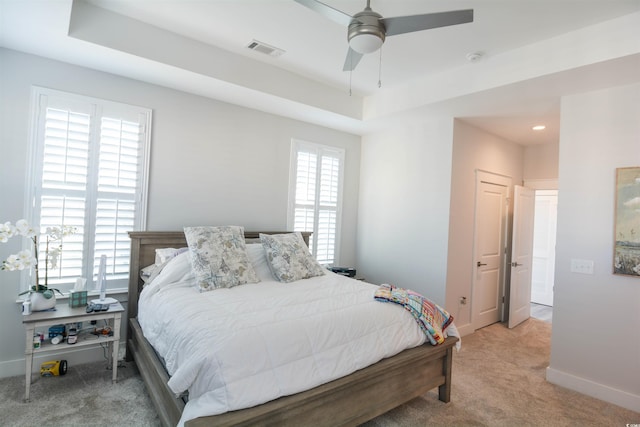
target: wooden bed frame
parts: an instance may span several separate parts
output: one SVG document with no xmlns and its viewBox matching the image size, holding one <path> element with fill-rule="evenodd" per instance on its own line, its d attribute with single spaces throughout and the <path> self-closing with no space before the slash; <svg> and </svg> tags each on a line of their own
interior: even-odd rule
<svg viewBox="0 0 640 427">
<path fill-rule="evenodd" d="M 346 376 L 304 392 L 284 397 L 250 408 L 191 420 L 186 423 L 187 427 L 206 426 L 249 425 L 309 425 L 320 426 L 359 425 L 435 388 L 439 387 L 439 400 L 449 403 L 451 388 L 451 376 L 453 347 L 458 339 L 450 336 L 443 344 L 436 346 L 426 344 L 403 352 Z M 137 321 L 138 297 L 143 285 L 139 275 L 140 269 L 155 262 L 155 248 L 186 247 L 184 232 L 130 232 L 131 244 L 131 255 L 128 310 L 129 322 L 127 333 L 127 361 L 134 360 L 140 372 L 161 421 L 164 426 L 175 426 L 178 422 L 185 404 L 182 398 L 176 398 L 167 385 L 169 376 L 154 350 L 145 338 Z M 260 232 L 245 232 L 245 239 L 258 238 Z M 302 233 L 307 243 L 310 233 Z M 268 234 L 285 233 L 269 231 Z"/>
</svg>

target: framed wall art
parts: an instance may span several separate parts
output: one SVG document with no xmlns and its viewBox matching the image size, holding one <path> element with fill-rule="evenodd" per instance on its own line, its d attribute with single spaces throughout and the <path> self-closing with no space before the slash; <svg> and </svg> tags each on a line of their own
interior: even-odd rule
<svg viewBox="0 0 640 427">
<path fill-rule="evenodd" d="M 613 273 L 640 277 L 640 167 L 616 168 L 616 190 L 615 213 L 615 244 Z"/>
</svg>

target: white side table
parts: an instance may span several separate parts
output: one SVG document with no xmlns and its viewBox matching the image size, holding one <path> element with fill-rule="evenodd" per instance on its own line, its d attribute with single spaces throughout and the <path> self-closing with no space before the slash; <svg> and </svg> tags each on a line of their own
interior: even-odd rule
<svg viewBox="0 0 640 427">
<path fill-rule="evenodd" d="M 34 354 L 43 353 L 64 349 L 73 350 L 74 348 L 108 343 L 110 352 L 109 361 L 112 365 L 112 382 L 117 382 L 117 372 L 120 332 L 121 317 L 124 310 L 120 303 L 110 305 L 109 311 L 86 313 L 86 307 L 73 308 L 63 304 L 58 304 L 55 311 L 34 312 L 30 315 L 22 316 L 26 332 L 26 348 L 25 353 L 26 371 L 25 376 L 26 380 L 25 401 L 29 401 L 33 358 Z M 55 345 L 47 341 L 41 344 L 40 348 L 34 348 L 33 339 L 36 329 L 58 324 L 65 324 L 107 319 L 113 331 L 113 336 L 100 335 L 79 336 L 76 344 L 69 344 L 65 342 Z"/>
</svg>

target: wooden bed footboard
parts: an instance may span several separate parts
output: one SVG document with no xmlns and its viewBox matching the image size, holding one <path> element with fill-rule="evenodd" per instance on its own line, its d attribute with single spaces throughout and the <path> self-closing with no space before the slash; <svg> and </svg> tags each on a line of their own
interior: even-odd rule
<svg viewBox="0 0 640 427">
<path fill-rule="evenodd" d="M 439 399 L 448 402 L 450 397 L 452 349 L 458 339 L 452 337 L 442 344 L 435 347 L 428 344 L 404 351 L 397 355 L 341 378 L 307 391 L 277 399 L 255 407 L 208 417 L 197 418 L 186 423 L 186 427 L 268 425 L 297 427 L 306 425 L 313 426 L 357 426 L 439 386 Z"/>
<path fill-rule="evenodd" d="M 410 349 L 346 376 L 307 391 L 283 397 L 254 407 L 191 420 L 186 423 L 188 427 L 211 426 L 251 425 L 298 426 L 303 425 L 326 426 L 355 426 L 367 421 L 419 396 L 438 386 L 440 400 L 448 403 L 450 399 L 453 350 L 458 338 L 450 337 L 437 347 L 426 344 Z M 169 377 L 156 352 L 144 337 L 137 319 L 137 301 L 142 285 L 138 275 L 141 268 L 153 262 L 156 248 L 184 245 L 184 234 L 180 232 L 131 232 L 130 236 L 132 240 L 131 265 L 129 295 L 129 323 L 127 341 L 127 360 L 134 360 L 138 368 L 163 425 L 173 427 L 178 423 L 185 405 L 183 398 L 176 398 L 167 385 Z M 245 233 L 246 237 L 257 237 L 257 233 Z M 305 237 L 308 242 L 308 232 Z"/>
<path fill-rule="evenodd" d="M 451 388 L 451 370 L 453 351 L 457 338 L 449 336 L 443 344 L 436 346 L 427 344 L 408 350 L 344 377 L 307 391 L 277 399 L 255 407 L 191 420 L 186 423 L 186 427 L 256 425 L 299 426 L 303 425 L 324 426 L 357 426 L 435 388 L 439 387 L 439 400 L 449 403 Z M 164 426 L 174 426 L 178 423 L 185 404 L 181 398 L 176 398 L 167 385 L 169 376 L 150 344 L 145 340 L 137 320 L 129 319 L 132 333 L 127 346 L 132 353 L 152 401 Z"/>
</svg>

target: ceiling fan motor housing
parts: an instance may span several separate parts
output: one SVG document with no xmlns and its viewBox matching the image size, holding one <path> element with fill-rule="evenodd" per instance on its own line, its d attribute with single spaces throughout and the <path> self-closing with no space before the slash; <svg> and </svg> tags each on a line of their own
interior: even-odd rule
<svg viewBox="0 0 640 427">
<path fill-rule="evenodd" d="M 354 15 L 352 20 L 349 25 L 348 30 L 348 39 L 350 47 L 357 52 L 364 54 L 370 53 L 375 51 L 381 47 L 385 40 L 385 34 L 386 30 L 384 25 L 381 20 L 382 16 L 368 8 Z"/>
</svg>

